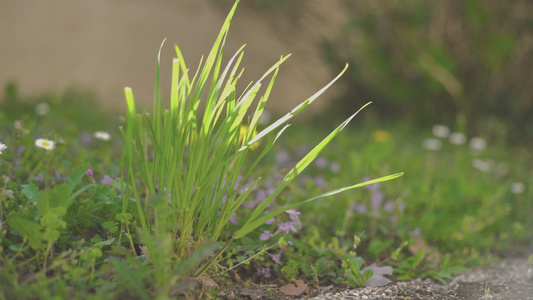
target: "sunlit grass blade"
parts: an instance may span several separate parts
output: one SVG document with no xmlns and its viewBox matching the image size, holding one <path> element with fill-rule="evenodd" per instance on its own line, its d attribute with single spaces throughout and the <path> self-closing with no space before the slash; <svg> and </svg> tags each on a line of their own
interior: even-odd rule
<svg viewBox="0 0 533 300">
<path fill-rule="evenodd" d="M 336 81 L 342 76 L 347 69 L 348 65 L 346 65 L 344 69 L 331 81 L 324 87 L 312 96 L 297 106 L 290 112 L 276 121 L 260 132 L 249 142 L 253 144 L 256 141 L 262 138 L 270 132 L 285 123 L 305 108 L 313 102 L 317 98 L 323 93 Z"/>
<path fill-rule="evenodd" d="M 258 218 L 254 220 L 250 223 L 243 226 L 240 230 L 236 231 L 234 235 L 234 239 L 239 239 L 251 232 L 272 218 L 274 218 L 287 210 L 295 208 L 302 204 L 326 197 L 332 196 L 339 193 L 364 186 L 390 180 L 397 178 L 403 175 L 405 173 L 397 173 L 395 174 L 389 175 L 350 186 L 340 188 L 318 195 L 297 203 L 287 205 L 272 212 Z"/>
<path fill-rule="evenodd" d="M 292 181 L 295 178 L 313 161 L 328 143 L 351 121 L 360 111 L 371 103 L 370 101 L 341 124 L 325 138 L 316 146 L 305 156 L 289 171 L 275 191 L 271 194 L 255 208 L 245 225 L 243 227 L 257 218 L 264 210 Z"/>
</svg>

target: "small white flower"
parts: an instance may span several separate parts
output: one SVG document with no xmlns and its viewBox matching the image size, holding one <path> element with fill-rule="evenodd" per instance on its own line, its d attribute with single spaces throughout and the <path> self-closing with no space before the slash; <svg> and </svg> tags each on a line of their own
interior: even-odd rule
<svg viewBox="0 0 533 300">
<path fill-rule="evenodd" d="M 434 125 L 432 130 L 434 135 L 437 137 L 442 138 L 444 138 L 448 136 L 450 132 L 450 130 L 447 126 L 443 125 Z"/>
<path fill-rule="evenodd" d="M 2 150 L 3 151 L 8 148 L 7 147 L 5 144 L 1 143 L 0 144 L 0 154 L 2 154 Z"/>
<path fill-rule="evenodd" d="M 36 105 L 35 110 L 36 114 L 40 116 L 43 116 L 48 114 L 50 110 L 50 106 L 46 103 L 40 103 Z"/>
<path fill-rule="evenodd" d="M 22 120 L 18 120 L 14 121 L 14 127 L 17 129 L 23 129 Z"/>
<path fill-rule="evenodd" d="M 423 143 L 423 147 L 428 150 L 436 151 L 440 149 L 442 145 L 441 141 L 437 139 L 431 138 L 427 138 L 429 139 L 425 139 Z"/>
<path fill-rule="evenodd" d="M 483 172 L 487 172 L 491 170 L 492 165 L 490 161 L 485 161 L 478 159 L 474 159 L 472 162 L 472 166 L 477 169 Z"/>
<path fill-rule="evenodd" d="M 470 140 L 470 144 L 469 145 L 472 150 L 477 151 L 481 151 L 485 150 L 486 146 L 486 142 L 483 138 L 477 137 L 475 137 Z"/>
<path fill-rule="evenodd" d="M 525 185 L 521 182 L 515 182 L 511 184 L 511 192 L 514 194 L 519 194 L 523 193 L 525 189 Z"/>
<path fill-rule="evenodd" d="M 466 136 L 462 133 L 456 132 L 449 134 L 449 140 L 451 144 L 458 145 L 462 145 L 466 143 Z"/>
<path fill-rule="evenodd" d="M 111 138 L 110 134 L 106 132 L 102 131 L 98 131 L 94 133 L 94 137 L 100 140 L 105 141 L 109 141 Z"/>
<path fill-rule="evenodd" d="M 55 147 L 55 142 L 50 140 L 44 139 L 38 139 L 35 141 L 35 145 L 40 148 L 42 148 L 48 150 L 53 150 Z"/>
</svg>

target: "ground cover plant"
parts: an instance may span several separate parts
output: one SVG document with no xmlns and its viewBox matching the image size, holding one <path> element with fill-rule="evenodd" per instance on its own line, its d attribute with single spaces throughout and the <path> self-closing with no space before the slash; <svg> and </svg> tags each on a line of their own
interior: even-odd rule
<svg viewBox="0 0 533 300">
<path fill-rule="evenodd" d="M 468 137 L 443 125 L 417 131 L 402 125 L 360 121 L 349 126 L 343 119 L 331 135 L 332 125 L 295 124 L 286 129 L 285 122 L 315 99 L 325 88 L 278 121 L 262 123 L 260 117 L 282 60 L 266 72 L 272 76 L 256 109 L 245 115 L 260 87 L 254 84 L 239 96 L 234 87 L 239 75 L 240 50 L 224 69 L 221 64 L 222 51 L 233 9 L 212 50 L 194 76 L 185 65 L 178 48 L 169 110 L 164 109 L 157 76 L 153 113 L 137 113 L 131 89 L 126 88 L 127 116 L 112 116 L 99 111 L 84 93 L 71 92 L 28 99 L 19 96 L 14 85 L 7 86 L 0 112 L 0 236 L 2 251 L 0 258 L 0 299 L 68 298 L 127 299 L 173 298 L 184 294 L 206 298 L 228 295 L 231 286 L 253 293 L 256 284 L 269 286 L 280 295 L 301 295 L 310 287 L 310 293 L 324 291 L 331 285 L 341 288 L 386 283 L 390 279 L 429 277 L 443 281 L 470 265 L 482 263 L 497 251 L 505 251 L 514 246 L 530 246 L 531 180 L 528 176 L 527 152 L 480 137 Z M 381 184 L 369 179 L 405 170 L 405 177 Z M 205 115 L 197 111 L 200 99 L 207 102 Z M 359 186 L 352 183 L 364 181 L 365 188 L 341 192 Z M 303 201 L 326 196 L 332 197 L 299 205 Z M 210 278 L 218 282 L 218 286 L 209 285 Z M 325 147 L 342 128 L 343 132 Z"/>
</svg>

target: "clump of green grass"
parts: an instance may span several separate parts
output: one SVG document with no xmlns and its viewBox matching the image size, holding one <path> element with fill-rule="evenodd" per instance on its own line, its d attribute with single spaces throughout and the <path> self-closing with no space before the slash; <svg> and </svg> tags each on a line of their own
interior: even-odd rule
<svg viewBox="0 0 533 300">
<path fill-rule="evenodd" d="M 176 58 L 173 62 L 173 72 L 170 109 L 166 111 L 162 104 L 160 93 L 159 58 L 157 65 L 153 114 L 138 114 L 135 105 L 131 88 L 125 89 L 128 106 L 128 116 L 127 127 L 122 132 L 125 142 L 123 164 L 125 171 L 122 181 L 127 183 L 123 197 L 123 214 L 132 195 L 137 207 L 136 216 L 142 229 L 142 242 L 147 245 L 155 269 L 157 263 L 162 270 L 182 260 L 206 242 L 217 242 L 230 220 L 248 197 L 259 179 L 253 180 L 250 188 L 238 193 L 243 183 L 247 181 L 257 165 L 287 128 L 286 122 L 306 108 L 340 77 L 346 68 L 326 86 L 282 117 L 257 133 L 258 124 L 268 99 L 280 66 L 289 56 L 283 57 L 255 83 L 238 96 L 236 85 L 240 77 L 239 65 L 243 56 L 241 47 L 230 60 L 226 68 L 222 69 L 223 50 L 230 23 L 237 5 L 236 1 L 205 61 L 191 78 L 180 49 L 176 46 Z M 215 254 L 193 274 L 199 276 L 211 266 L 232 242 L 246 236 L 269 220 L 304 203 L 366 185 L 396 178 L 402 174 L 395 174 L 359 184 L 351 185 L 268 211 L 266 209 L 298 175 L 306 169 L 326 146 L 355 116 L 357 112 L 341 124 L 291 168 L 270 194 L 254 207 L 250 215 Z M 250 165 L 244 164 L 249 151 L 267 135 L 278 129 L 276 137 L 268 142 Z M 270 75 L 271 79 L 255 110 L 250 109 L 261 88 L 263 82 Z M 199 106 L 205 97 L 205 113 L 199 118 Z M 168 282 L 168 273 L 161 271 L 161 282 Z M 162 260 L 157 262 L 154 258 L 156 251 Z M 249 121 L 245 118 L 248 113 L 252 117 Z M 135 243 L 130 239 L 132 251 Z M 157 243 L 148 241 L 158 239 Z M 175 261 L 169 258 L 175 255 Z"/>
<path fill-rule="evenodd" d="M 255 282 L 280 285 L 300 278 L 313 287 L 329 285 L 362 286 L 372 273 L 363 269 L 374 262 L 394 268 L 393 278 L 431 277 L 443 282 L 473 263 L 481 263 L 493 250 L 504 251 L 515 245 L 531 246 L 531 198 L 528 152 L 501 144 L 496 140 L 465 137 L 442 129 L 415 131 L 400 124 L 370 123 L 354 128 L 345 120 L 333 131 L 307 124 L 298 124 L 298 130 L 288 130 L 284 123 L 314 101 L 331 83 L 270 126 L 258 124 L 284 56 L 258 82 L 239 94 L 235 89 L 242 55 L 241 48 L 225 68 L 221 64 L 223 46 L 231 18 L 230 13 L 212 50 L 195 75 L 191 77 L 178 48 L 174 67 L 170 109 L 166 110 L 161 103 L 158 74 L 153 113 L 137 113 L 130 88 L 126 90 L 129 111 L 126 120 L 98 111 L 93 103 L 81 108 L 74 100 L 89 96 L 72 92 L 25 99 L 11 85 L 4 94 L 0 115 L 0 299 L 27 298 L 95 298 L 100 299 L 174 297 L 183 292 L 180 279 L 202 273 L 232 286 L 236 272 Z M 405 178 L 383 184 L 367 180 L 397 170 L 407 171 Z M 199 101 L 206 101 L 206 114 L 198 112 Z M 269 81 L 261 98 L 259 83 Z M 333 201 L 313 201 L 324 196 L 333 196 Z M 340 192 L 364 185 L 364 189 Z"/>
</svg>

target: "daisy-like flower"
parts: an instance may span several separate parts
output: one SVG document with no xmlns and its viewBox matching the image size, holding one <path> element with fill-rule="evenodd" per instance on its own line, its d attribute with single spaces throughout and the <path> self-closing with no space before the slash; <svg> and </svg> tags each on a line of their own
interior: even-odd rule
<svg viewBox="0 0 533 300">
<path fill-rule="evenodd" d="M 44 139 L 38 139 L 35 141 L 35 145 L 40 148 L 42 148 L 48 150 L 53 150 L 55 147 L 55 142 L 50 140 Z"/>
<path fill-rule="evenodd" d="M 449 135 L 449 142 L 455 145 L 462 145 L 466 143 L 466 136 L 462 133 L 458 132 L 454 132 Z"/>
<path fill-rule="evenodd" d="M 35 110 L 36 114 L 40 116 L 44 116 L 48 114 L 50 110 L 50 108 L 49 104 L 43 102 L 36 105 Z"/>
<path fill-rule="evenodd" d="M 511 184 L 511 192 L 514 194 L 519 194 L 523 193 L 525 189 L 525 185 L 521 182 L 515 182 Z"/>
<path fill-rule="evenodd" d="M 475 137 L 470 140 L 470 144 L 469 145 L 472 150 L 477 151 L 484 151 L 487 145 L 486 141 L 482 138 L 478 137 Z"/>
<path fill-rule="evenodd" d="M 435 125 L 434 127 L 433 125 L 432 131 L 435 136 L 440 138 L 444 138 L 448 136 L 450 132 L 450 130 L 447 126 L 443 125 Z"/>
<path fill-rule="evenodd" d="M 492 166 L 492 165 L 491 161 L 485 161 L 478 159 L 474 159 L 472 162 L 472 166 L 477 169 L 483 172 L 487 172 L 491 170 Z"/>
<path fill-rule="evenodd" d="M 2 154 L 2 150 L 3 151 L 8 148 L 7 147 L 5 144 L 1 143 L 0 144 L 0 156 Z"/>
<path fill-rule="evenodd" d="M 429 139 L 425 139 L 423 143 L 423 147 L 428 150 L 437 151 L 441 149 L 442 144 L 440 140 L 432 138 L 427 138 Z"/>
<path fill-rule="evenodd" d="M 102 131 L 98 131 L 94 133 L 94 137 L 100 140 L 105 141 L 109 141 L 111 138 L 110 134 L 106 132 Z"/>
</svg>

